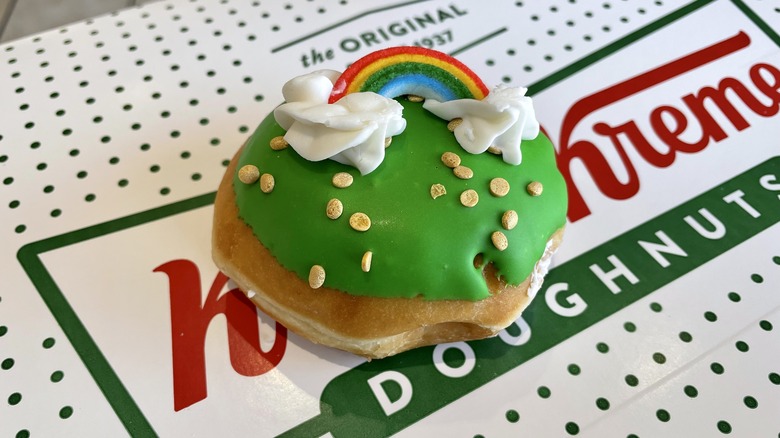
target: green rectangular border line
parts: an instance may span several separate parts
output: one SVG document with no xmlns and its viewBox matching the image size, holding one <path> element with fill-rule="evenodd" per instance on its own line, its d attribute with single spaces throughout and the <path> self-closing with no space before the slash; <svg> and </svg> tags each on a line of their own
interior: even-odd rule
<svg viewBox="0 0 780 438">
<path fill-rule="evenodd" d="M 17 258 L 36 289 L 121 422 L 132 436 L 158 436 L 104 356 L 42 262 L 40 257 L 43 253 L 141 225 L 212 204 L 216 193 L 212 192 L 191 198 L 66 233 L 47 238 L 24 245 L 17 253 Z M 711 0 L 697 0 L 572 63 L 529 86 L 529 96 L 540 92 L 630 45 L 635 42 L 715 1 Z M 776 44 L 780 47 L 780 36 L 741 0 L 729 0 Z M 458 53 L 470 50 L 480 42 L 458 49 Z"/>
</svg>

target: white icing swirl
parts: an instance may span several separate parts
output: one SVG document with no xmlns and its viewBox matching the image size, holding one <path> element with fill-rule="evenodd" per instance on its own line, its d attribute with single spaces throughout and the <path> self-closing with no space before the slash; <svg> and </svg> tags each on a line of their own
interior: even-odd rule
<svg viewBox="0 0 780 438">
<path fill-rule="evenodd" d="M 328 101 L 334 83 L 341 73 L 331 70 L 321 70 L 292 79 L 283 86 L 285 102 L 274 110 L 275 119 L 287 131 L 284 138 L 297 153 L 307 160 L 318 161 L 330 158 L 338 162 L 356 167 L 363 175 L 370 173 L 380 165 L 385 155 L 385 138 L 400 134 L 405 129 L 406 123 L 402 116 L 402 106 L 396 101 L 371 92 L 350 93 L 331 105 Z"/>
<path fill-rule="evenodd" d="M 531 98 L 524 95 L 528 89 L 521 87 L 509 87 L 502 84 L 494 88 L 483 100 L 461 99 L 442 102 L 428 99 L 424 104 L 424 108 L 441 118 L 448 120 L 460 118 L 464 121 L 454 130 L 455 138 L 466 151 L 475 154 L 484 152 L 491 146 L 500 150 L 504 161 L 517 166 L 522 161 L 521 140 L 532 140 L 538 135 L 540 128 L 538 121 L 536 120 Z"/>
</svg>

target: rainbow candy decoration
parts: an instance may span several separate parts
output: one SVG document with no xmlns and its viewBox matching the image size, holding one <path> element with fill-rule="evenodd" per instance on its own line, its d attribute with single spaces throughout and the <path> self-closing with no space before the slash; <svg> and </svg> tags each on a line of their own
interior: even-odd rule
<svg viewBox="0 0 780 438">
<path fill-rule="evenodd" d="M 392 99 L 407 93 L 441 101 L 467 98 L 481 100 L 489 93 L 488 89 L 479 77 L 471 70 L 453 57 L 435 50 L 419 47 L 404 46 L 379 50 L 363 57 L 348 67 L 336 81 L 328 102 L 333 103 L 349 93 L 370 91 Z"/>
</svg>

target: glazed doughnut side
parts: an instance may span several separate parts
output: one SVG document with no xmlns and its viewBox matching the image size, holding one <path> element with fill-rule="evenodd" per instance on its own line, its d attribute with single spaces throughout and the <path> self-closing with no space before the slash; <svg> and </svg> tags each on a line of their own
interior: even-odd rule
<svg viewBox="0 0 780 438">
<path fill-rule="evenodd" d="M 326 287 L 313 290 L 307 282 L 295 273 L 282 267 L 270 252 L 254 235 L 251 229 L 239 218 L 233 186 L 233 179 L 241 149 L 233 159 L 221 184 L 215 201 L 214 228 L 212 239 L 213 257 L 218 267 L 244 290 L 260 308 L 295 332 L 315 342 L 345 350 L 370 358 L 381 358 L 416 347 L 458 340 L 479 339 L 493 335 L 513 322 L 530 301 L 528 293 L 532 277 L 527 278 L 517 286 L 510 286 L 499 279 L 491 264 L 484 265 L 484 281 L 489 289 L 489 297 L 479 301 L 461 300 L 425 300 L 418 298 L 384 298 L 352 295 Z M 551 236 L 548 257 L 560 243 L 563 233 L 561 228 Z"/>
<path fill-rule="evenodd" d="M 242 184 L 234 171 L 234 188 L 241 217 L 284 267 L 306 279 L 313 264 L 323 266 L 326 273 L 325 286 L 355 295 L 383 297 L 480 300 L 490 296 L 480 269 L 472 263 L 479 254 L 488 263 L 492 263 L 509 284 L 519 284 L 528 277 L 553 233 L 565 225 L 566 199 L 565 183 L 557 170 L 552 145 L 541 133 L 536 139 L 522 142 L 523 162 L 518 166 L 505 163 L 500 156 L 488 153 L 470 154 L 462 149 L 447 127 L 447 122 L 432 115 L 419 103 L 404 102 L 403 116 L 407 121 L 406 130 L 393 138 L 382 164 L 369 175 L 362 175 L 353 168 L 330 160 L 312 162 L 299 157 L 292 148 L 274 150 L 269 145 L 273 138 L 285 133 L 271 116 L 261 124 L 238 159 L 238 167 L 250 164 L 274 176 L 275 186 L 271 193 L 263 193 L 257 184 Z M 473 174 L 471 179 L 460 179 L 440 158 L 446 152 L 456 153 Z M 353 213 L 364 213 L 371 219 L 371 227 L 363 233 L 352 229 L 348 221 Z M 490 194 L 490 181 L 499 176 L 509 182 L 509 192 L 501 197 Z M 340 199 L 344 213 L 337 219 L 327 218 L 326 207 L 330 199 Z M 332 177 L 342 171 L 354 176 L 352 185 L 343 189 L 333 186 Z M 502 226 L 501 217 L 509 209 L 517 212 L 518 224 L 509 231 Z M 474 207 L 466 207 L 461 203 L 460 194 L 473 189 L 480 197 Z M 507 237 L 508 247 L 504 250 L 495 247 L 490 237 L 497 230 Z M 363 272 L 360 261 L 367 250 L 373 254 L 370 272 Z M 448 193 L 434 199 L 429 192 L 433 184 L 442 184 Z M 527 185 L 539 181 L 544 189 L 540 196 L 529 195 Z"/>
</svg>

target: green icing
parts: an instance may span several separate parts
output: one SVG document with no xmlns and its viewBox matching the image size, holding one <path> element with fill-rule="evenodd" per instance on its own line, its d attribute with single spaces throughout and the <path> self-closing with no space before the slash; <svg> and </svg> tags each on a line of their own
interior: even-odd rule
<svg viewBox="0 0 780 438">
<path fill-rule="evenodd" d="M 447 123 L 423 109 L 421 104 L 402 101 L 407 128 L 402 134 L 394 137 L 382 164 L 372 173 L 362 176 L 355 168 L 329 160 L 310 162 L 300 157 L 291 147 L 276 152 L 269 147 L 270 139 L 285 133 L 270 114 L 251 137 L 239 158 L 238 168 L 250 163 L 275 177 L 275 189 L 269 194 L 262 193 L 258 184 L 242 184 L 234 175 L 234 185 L 240 216 L 283 266 L 307 280 L 311 265 L 322 265 L 326 272 L 325 286 L 357 295 L 384 297 L 422 297 L 426 299 L 455 299 L 478 300 L 490 296 L 481 271 L 473 265 L 474 257 L 482 252 L 485 262 L 493 262 L 508 284 L 519 284 L 530 274 L 553 232 L 565 224 L 567 204 L 565 182 L 556 167 L 553 147 L 544 135 L 522 143 L 522 165 L 516 166 L 504 163 L 500 156 L 487 153 L 472 155 L 463 150 L 447 127 Z M 446 150 L 462 157 L 462 164 L 475 172 L 471 180 L 459 180 L 440 160 Z M 501 198 L 489 194 L 489 181 L 495 177 L 504 177 L 510 184 L 510 193 Z M 371 218 L 371 228 L 365 232 L 354 231 L 349 225 L 349 217 L 356 212 L 363 212 Z M 344 212 L 339 219 L 331 220 L 325 214 L 326 205 L 331 198 L 338 198 L 344 204 Z M 355 181 L 349 188 L 338 189 L 331 184 L 331 177 L 338 172 L 349 172 Z M 479 193 L 479 203 L 473 208 L 464 207 L 459 200 L 460 192 L 472 188 Z M 518 225 L 511 231 L 501 228 L 502 213 L 515 209 L 519 217 Z M 508 238 L 509 248 L 502 252 L 493 247 L 490 237 L 494 231 L 502 231 Z M 531 197 L 524 188 L 532 181 L 540 181 L 544 188 L 542 196 Z M 369 250 L 373 252 L 372 268 L 366 274 L 361 268 L 362 255 Z M 444 184 L 447 194 L 433 200 L 429 189 L 434 183 Z"/>
</svg>

